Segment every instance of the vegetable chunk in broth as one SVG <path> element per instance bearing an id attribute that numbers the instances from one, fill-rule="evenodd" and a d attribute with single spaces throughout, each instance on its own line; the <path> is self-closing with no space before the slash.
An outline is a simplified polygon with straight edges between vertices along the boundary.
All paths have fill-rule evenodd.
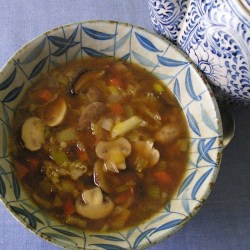
<path id="1" fill-rule="evenodd" d="M 50 214 L 64 223 L 76 226 L 88 231 L 113 231 L 137 225 L 160 211 L 171 199 L 178 187 L 186 169 L 189 149 L 189 138 L 186 120 L 178 103 L 170 91 L 152 74 L 137 65 L 111 59 L 89 59 L 78 61 L 70 62 L 44 75 L 30 88 L 18 107 L 13 124 L 13 133 L 10 139 L 10 151 L 17 176 L 36 203 Z"/>

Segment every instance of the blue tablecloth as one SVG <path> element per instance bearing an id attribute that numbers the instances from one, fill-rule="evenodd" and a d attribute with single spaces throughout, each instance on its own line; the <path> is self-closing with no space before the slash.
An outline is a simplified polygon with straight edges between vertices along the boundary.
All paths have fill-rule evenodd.
<path id="1" fill-rule="evenodd" d="M 250 249 L 250 128 L 250 108 L 234 107 L 230 107 L 232 113 L 236 122 L 236 131 L 234 139 L 224 152 L 221 170 L 212 193 L 207 201 L 196 216 L 179 232 L 170 238 L 151 248 L 151 250 L 161 250 L 165 249 L 186 250 L 224 250 L 241 250 Z M 51 1 L 47 0 L 0 0 L 0 67 L 2 67 L 9 57 L 24 44 L 39 34 L 47 30 L 63 24 L 84 20 L 102 19 L 105 20 L 115 20 L 132 23 L 152 31 L 146 0 L 55 0 Z M 14 219 L 0 202 L 0 249 L 11 250 L 15 249 L 26 250 L 55 250 L 59 248 L 41 239 L 30 232 Z"/>

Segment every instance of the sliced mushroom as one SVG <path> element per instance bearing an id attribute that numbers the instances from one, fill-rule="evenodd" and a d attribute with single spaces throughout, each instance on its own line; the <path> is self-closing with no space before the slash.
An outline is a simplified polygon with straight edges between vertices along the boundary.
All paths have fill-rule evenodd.
<path id="1" fill-rule="evenodd" d="M 95 80 L 99 79 L 104 75 L 105 71 L 103 70 L 99 71 L 95 70 L 83 70 L 78 73 L 78 74 L 72 81 L 70 84 L 70 93 L 73 94 L 77 94 L 81 92 L 85 92 L 92 83 Z"/>
<path id="2" fill-rule="evenodd" d="M 24 123 L 22 127 L 21 136 L 22 139 L 26 148 L 31 151 L 36 151 L 40 149 L 44 143 L 45 141 L 45 134 L 44 136 L 45 129 L 45 125 L 43 121 L 40 118 L 36 117 L 29 117 Z"/>
<path id="3" fill-rule="evenodd" d="M 94 168 L 94 170 L 93 175 L 95 184 L 101 188 L 104 191 L 108 193 L 110 193 L 110 189 L 111 189 L 109 185 L 108 186 L 108 182 L 105 177 L 105 172 L 103 170 L 103 162 L 100 160 L 99 160 L 95 163 Z"/>
<path id="4" fill-rule="evenodd" d="M 104 199 L 101 189 L 97 187 L 90 190 L 87 190 L 82 193 L 82 199 L 78 199 L 75 204 L 76 212 L 80 215 L 87 218 L 94 219 L 99 219 L 107 217 L 113 210 L 114 209 L 114 205 L 112 201 L 108 198 Z"/>
<path id="5" fill-rule="evenodd" d="M 101 102 L 94 102 L 85 107 L 81 113 L 79 120 L 79 128 L 81 129 L 85 129 L 91 122 L 95 122 L 100 116 L 101 115 L 103 114 L 106 109 L 105 105 Z"/>
<path id="6" fill-rule="evenodd" d="M 47 104 L 44 110 L 43 117 L 45 122 L 48 126 L 53 127 L 59 125 L 64 119 L 66 115 L 67 110 L 67 106 L 65 101 L 62 97 L 58 97 L 58 98 Z"/>
<path id="7" fill-rule="evenodd" d="M 104 160 L 104 165 L 106 169 L 112 172 L 119 173 L 119 170 L 126 169 L 126 164 L 125 159 L 131 152 L 131 145 L 128 140 L 122 137 L 112 141 L 101 141 L 97 144 L 96 149 L 96 153 L 99 158 L 103 160 Z"/>
<path id="8" fill-rule="evenodd" d="M 143 168 L 151 167 L 153 166 L 159 161 L 160 155 L 159 151 L 153 147 L 153 143 L 148 141 L 140 141 L 133 143 L 132 148 L 133 156 L 135 156 L 134 160 L 135 165 L 138 164 L 137 169 L 139 171 L 143 170 Z M 139 160 L 138 159 L 143 161 L 143 164 L 139 165 L 141 163 L 135 162 Z"/>
<path id="9" fill-rule="evenodd" d="M 157 142 L 164 143 L 171 143 L 178 137 L 180 132 L 178 128 L 179 127 L 175 125 L 177 124 L 171 123 L 164 125 L 160 130 L 155 133 L 155 138 Z"/>

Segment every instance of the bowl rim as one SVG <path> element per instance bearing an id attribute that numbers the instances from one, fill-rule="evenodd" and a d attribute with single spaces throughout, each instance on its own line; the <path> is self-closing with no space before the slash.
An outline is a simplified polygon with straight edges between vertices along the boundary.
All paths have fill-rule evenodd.
<path id="1" fill-rule="evenodd" d="M 149 31 L 145 28 L 132 24 L 125 22 L 118 21 L 112 20 L 102 20 L 97 19 L 95 20 L 85 20 L 63 24 L 55 27 L 39 34 L 27 42 L 18 49 L 9 57 L 0 70 L 0 77 L 8 67 L 8 66 L 13 60 L 17 56 L 22 53 L 22 51 L 28 47 L 40 38 L 47 35 L 52 33 L 61 28 L 65 28 L 80 24 L 103 23 L 112 23 L 126 26 L 133 27 L 138 30 L 141 30 L 146 33 L 154 36 L 158 39 L 162 40 L 163 42 L 167 42 L 180 54 L 190 63 L 190 65 L 200 77 L 202 79 L 202 83 L 208 91 L 209 96 L 211 100 L 216 114 L 218 131 L 223 135 L 223 130 L 222 128 L 220 111 L 215 97 L 210 86 L 208 81 L 199 68 L 195 64 L 189 56 L 170 40 L 154 32 Z M 197 206 L 191 210 L 190 214 L 183 219 L 180 224 L 176 226 L 167 235 L 159 236 L 153 241 L 154 242 L 141 244 L 138 249 L 144 249 L 148 247 L 152 246 L 168 238 L 183 228 L 184 225 L 188 223 L 193 216 L 199 211 L 203 204 L 208 198 L 213 189 L 213 185 L 204 191 L 201 198 L 202 202 L 201 206 Z M 42 233 L 43 232 L 38 232 L 30 227 L 27 221 L 13 211 L 7 203 L 7 202 L 4 198 L 0 197 L 0 200 L 5 207 L 11 215 L 27 229 L 35 235 L 48 242 L 56 246 L 61 247 L 73 247 L 66 244 L 62 246 L 58 240 L 53 238 L 49 238 Z M 220 149 L 217 151 L 220 155 L 220 159 L 217 159 L 218 169 L 217 173 L 213 173 L 213 182 L 214 184 L 218 176 L 221 163 L 221 159 L 223 150 L 223 143 L 221 139 L 219 142 Z M 82 247 L 77 246 L 71 249 L 83 249 Z M 88 249 L 90 248 L 83 248 Z"/>

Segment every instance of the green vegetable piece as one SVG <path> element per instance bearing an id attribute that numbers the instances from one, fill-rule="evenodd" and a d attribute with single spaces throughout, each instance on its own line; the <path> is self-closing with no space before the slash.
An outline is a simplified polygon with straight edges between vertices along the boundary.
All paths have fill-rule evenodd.
<path id="1" fill-rule="evenodd" d="M 77 134 L 74 128 L 67 128 L 62 130 L 56 134 L 56 138 L 58 142 L 63 142 L 76 141 L 78 138 Z"/>
<path id="2" fill-rule="evenodd" d="M 115 125 L 112 130 L 111 133 L 112 138 L 115 138 L 119 136 L 123 136 L 125 134 L 138 127 L 143 121 L 142 119 L 137 116 L 132 116 L 132 117 L 124 121 L 120 122 L 116 124 Z"/>
<path id="3" fill-rule="evenodd" d="M 66 161 L 68 161 L 68 158 L 65 152 L 59 151 L 52 151 L 50 155 L 50 157 L 58 164 L 56 165 L 61 165 Z"/>

